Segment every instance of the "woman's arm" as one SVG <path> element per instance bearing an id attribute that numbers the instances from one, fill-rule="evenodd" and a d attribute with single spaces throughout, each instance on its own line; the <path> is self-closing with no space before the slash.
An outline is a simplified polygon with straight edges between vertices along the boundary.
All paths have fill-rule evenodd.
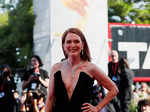
<path id="1" fill-rule="evenodd" d="M 49 82 L 48 90 L 48 94 L 46 102 L 46 112 L 52 112 L 52 110 L 54 103 L 55 98 L 54 87 L 54 74 L 57 70 L 57 65 L 54 65 L 52 68 L 50 75 Z"/>
<path id="2" fill-rule="evenodd" d="M 44 85 L 47 89 L 49 83 L 49 79 L 47 78 L 43 80 L 40 76 L 39 79 L 39 80 L 43 86 Z"/>
<path id="3" fill-rule="evenodd" d="M 24 80 L 22 85 L 22 89 L 28 88 L 27 87 L 29 84 L 34 78 L 32 75 L 30 75 L 28 80 Z"/>
<path id="4" fill-rule="evenodd" d="M 107 93 L 106 95 L 96 107 L 92 106 L 93 105 L 86 103 L 82 105 L 85 106 L 81 109 L 92 110 L 94 112 L 98 112 L 104 108 L 102 107 L 104 107 L 117 95 L 118 91 L 118 89 L 111 79 L 102 72 L 96 65 L 92 64 L 90 64 L 89 67 L 90 68 L 89 71 L 90 75 L 92 75 L 94 79 L 96 79 L 98 82 L 100 84 L 109 91 Z"/>
<path id="5" fill-rule="evenodd" d="M 46 112 L 52 112 L 52 109 L 55 97 L 54 94 L 54 78 L 53 80 L 50 76 L 50 79 L 49 83 L 50 81 L 48 89 L 48 94 L 46 102 Z"/>

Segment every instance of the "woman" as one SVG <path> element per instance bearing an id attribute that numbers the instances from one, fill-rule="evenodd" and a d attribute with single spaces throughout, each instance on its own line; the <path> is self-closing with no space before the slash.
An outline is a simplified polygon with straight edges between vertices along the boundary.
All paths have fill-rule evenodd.
<path id="1" fill-rule="evenodd" d="M 13 103 L 14 101 L 13 96 L 13 92 L 16 88 L 16 85 L 14 81 L 14 76 L 13 74 L 10 66 L 6 64 L 5 64 L 3 65 L 2 66 L 2 71 L 3 71 L 1 75 L 0 76 L 0 109 L 3 109 L 4 112 L 13 112 L 13 108 L 14 104 Z"/>
<path id="2" fill-rule="evenodd" d="M 87 43 L 83 34 L 79 29 L 75 28 L 71 28 L 67 30 L 63 33 L 62 40 L 62 47 L 65 57 L 63 61 L 58 63 L 53 66 L 51 72 L 50 76 L 50 80 L 48 96 L 46 104 L 46 112 L 61 112 L 59 111 L 66 112 L 98 112 L 107 104 L 111 101 L 113 97 L 117 95 L 118 91 L 118 90 L 114 83 L 94 64 L 90 62 L 91 60 L 89 49 Z M 95 79 L 108 90 L 107 96 L 97 105 L 95 106 L 92 105 L 93 91 L 93 84 Z"/>
<path id="3" fill-rule="evenodd" d="M 120 59 L 118 65 L 119 63 L 119 68 L 120 82 L 118 86 L 119 91 L 120 91 L 118 95 L 118 96 L 120 103 L 120 111 L 118 112 L 129 112 L 129 107 L 131 102 L 132 96 L 132 90 L 133 80 L 134 74 L 129 67 L 128 61 L 124 58 L 122 58 Z"/>

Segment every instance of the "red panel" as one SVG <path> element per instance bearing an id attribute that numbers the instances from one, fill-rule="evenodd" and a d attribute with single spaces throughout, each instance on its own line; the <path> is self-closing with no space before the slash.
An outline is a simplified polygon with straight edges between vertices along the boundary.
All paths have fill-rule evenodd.
<path id="1" fill-rule="evenodd" d="M 135 77 L 134 80 L 134 82 L 150 82 L 150 77 Z"/>
<path id="2" fill-rule="evenodd" d="M 112 41 L 111 36 L 111 24 L 108 24 L 108 45 L 111 52 L 112 48 L 112 44 L 111 39 Z M 109 61 L 111 61 L 111 56 L 109 54 Z"/>

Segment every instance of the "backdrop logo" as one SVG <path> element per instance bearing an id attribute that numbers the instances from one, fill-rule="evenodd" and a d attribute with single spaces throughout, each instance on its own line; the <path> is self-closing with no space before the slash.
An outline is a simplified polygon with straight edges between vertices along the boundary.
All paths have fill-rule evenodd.
<path id="1" fill-rule="evenodd" d="M 149 40 L 150 32 L 150 25 L 127 24 L 120 24 L 110 23 L 109 26 L 109 39 L 110 41 L 109 46 L 110 48 L 118 51 L 120 56 L 125 57 L 128 59 L 130 66 L 131 69 L 135 72 L 135 76 L 148 76 L 150 72 L 150 44 L 150 38 Z"/>

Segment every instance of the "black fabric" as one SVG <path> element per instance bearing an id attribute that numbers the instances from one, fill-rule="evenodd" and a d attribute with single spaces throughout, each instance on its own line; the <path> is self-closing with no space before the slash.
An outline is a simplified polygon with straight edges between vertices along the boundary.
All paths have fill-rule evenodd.
<path id="1" fill-rule="evenodd" d="M 55 84 L 55 94 L 56 98 L 55 103 L 53 110 L 53 112 L 82 112 L 81 108 L 83 103 L 85 103 L 85 102 L 93 104 L 92 100 L 93 98 L 93 88 L 94 80 L 85 73 L 83 72 L 81 72 L 77 83 L 73 93 L 71 99 L 69 99 L 66 88 L 65 87 L 63 80 L 62 81 L 61 71 L 59 71 L 54 74 Z"/>
<path id="2" fill-rule="evenodd" d="M 19 99 L 14 99 L 14 100 L 13 104 L 14 102 L 13 108 L 13 112 L 19 112 L 20 111 L 21 103 L 20 99 L 18 98 Z"/>
<path id="3" fill-rule="evenodd" d="M 117 63 L 117 68 L 115 72 L 115 73 L 114 75 L 114 70 L 111 68 L 115 68 L 115 64 L 113 62 L 109 62 L 108 65 L 108 75 L 111 80 L 115 83 L 117 87 L 119 87 L 120 79 L 119 71 L 119 67 Z M 120 112 L 120 102 L 118 96 L 118 95 L 114 97 L 112 101 L 108 104 L 107 108 L 108 112 Z M 115 81 L 113 80 L 113 76 L 117 77 L 117 81 Z"/>
<path id="4" fill-rule="evenodd" d="M 117 75 L 118 81 L 117 83 L 115 82 L 119 90 L 119 92 L 115 98 L 111 101 L 107 107 L 108 112 L 129 112 L 129 106 L 131 102 L 132 94 L 132 88 L 131 88 L 133 83 L 133 79 L 134 73 L 129 69 L 123 69 L 125 70 L 121 72 L 120 70 L 120 74 L 117 70 L 117 74 L 114 74 L 112 70 L 113 63 L 111 62 L 108 64 L 109 76 L 112 80 L 112 77 L 113 75 Z"/>
<path id="5" fill-rule="evenodd" d="M 120 83 L 118 88 L 120 92 L 119 92 L 118 96 L 120 101 L 120 112 L 129 112 L 129 106 L 131 102 L 132 96 L 132 88 L 134 73 L 129 69 L 125 69 L 124 71 L 120 73 L 120 77 L 121 77 Z"/>
<path id="6" fill-rule="evenodd" d="M 117 65 L 116 74 L 114 74 L 114 72 L 112 68 L 112 65 L 114 69 L 115 68 L 115 64 L 113 62 L 109 62 L 108 65 L 108 75 L 110 78 L 110 79 L 114 81 L 117 86 L 119 85 L 120 79 L 119 72 L 118 71 L 119 67 Z M 112 79 L 114 75 L 115 76 L 117 77 L 117 81 L 115 81 Z"/>
<path id="7" fill-rule="evenodd" d="M 0 90 L 0 94 L 2 92 L 4 92 L 5 96 L 4 94 L 4 97 L 0 98 L 0 109 L 4 111 L 5 112 L 13 112 L 13 99 L 14 101 L 13 96 L 13 90 L 17 89 L 16 88 L 16 83 L 15 85 L 13 77 L 10 77 L 6 79 L 4 83 L 3 81 L 4 85 L 4 86 L 2 90 Z M 0 86 L 2 86 L 1 84 Z"/>

